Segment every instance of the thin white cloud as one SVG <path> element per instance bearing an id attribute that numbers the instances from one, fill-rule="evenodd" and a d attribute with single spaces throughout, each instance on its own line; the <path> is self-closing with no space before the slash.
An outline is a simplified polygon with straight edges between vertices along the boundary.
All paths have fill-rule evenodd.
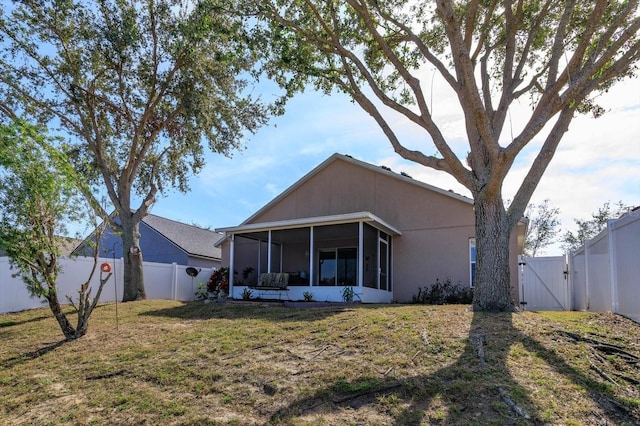
<path id="1" fill-rule="evenodd" d="M 282 189 L 278 187 L 278 185 L 271 183 L 267 183 L 265 186 L 265 190 L 267 194 L 268 194 L 273 198 L 278 195 L 282 192 Z"/>

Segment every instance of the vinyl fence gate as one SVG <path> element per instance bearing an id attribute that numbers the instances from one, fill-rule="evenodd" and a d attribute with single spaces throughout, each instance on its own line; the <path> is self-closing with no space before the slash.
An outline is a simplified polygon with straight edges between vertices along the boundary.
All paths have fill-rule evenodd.
<path id="1" fill-rule="evenodd" d="M 524 310 L 540 311 L 545 310 L 571 310 L 571 294 L 568 276 L 567 260 L 565 256 L 545 257 L 525 257 L 519 256 L 520 272 L 519 277 L 520 295 L 519 306 Z"/>

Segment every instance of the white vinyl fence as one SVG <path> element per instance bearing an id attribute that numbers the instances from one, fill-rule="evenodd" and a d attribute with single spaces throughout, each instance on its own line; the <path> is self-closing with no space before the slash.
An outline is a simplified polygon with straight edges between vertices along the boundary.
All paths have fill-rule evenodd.
<path id="1" fill-rule="evenodd" d="M 197 277 L 191 278 L 186 272 L 187 266 L 172 264 L 164 264 L 149 262 L 143 262 L 144 270 L 145 290 L 148 299 L 166 299 L 184 301 L 194 300 L 199 283 L 207 281 L 213 269 L 209 268 L 196 268 L 200 271 Z M 46 300 L 39 298 L 31 298 L 22 280 L 14 275 L 16 271 L 12 270 L 7 257 L 0 257 L 0 313 L 13 312 L 46 306 Z M 77 301 L 77 295 L 80 285 L 88 278 L 93 262 L 92 258 L 79 257 L 72 259 L 68 258 L 58 259 L 63 268 L 58 279 L 58 298 L 62 304 L 67 304 L 67 294 Z M 100 299 L 100 303 L 118 301 L 122 300 L 123 288 L 123 264 L 121 259 L 101 258 L 98 265 L 105 262 L 110 264 L 113 274 L 103 289 Z M 99 285 L 100 272 L 99 265 L 90 286 L 94 295 Z"/>
<path id="2" fill-rule="evenodd" d="M 523 310 L 543 311 L 560 310 L 571 310 L 571 295 L 567 271 L 567 256 L 556 256 L 554 257 L 519 257 L 520 272 L 519 279 L 520 289 L 519 293 L 521 299 L 517 302 Z"/>
<path id="3" fill-rule="evenodd" d="M 619 219 L 609 221 L 606 229 L 569 256 L 569 269 L 571 274 L 572 298 L 573 310 L 604 311 L 610 311 L 624 315 L 640 323 L 640 210 L 636 210 Z"/>
<path id="4" fill-rule="evenodd" d="M 528 258 L 520 258 L 520 306 L 526 310 L 558 310 L 611 311 L 640 322 L 640 209 L 619 219 L 609 221 L 606 229 L 568 256 Z"/>

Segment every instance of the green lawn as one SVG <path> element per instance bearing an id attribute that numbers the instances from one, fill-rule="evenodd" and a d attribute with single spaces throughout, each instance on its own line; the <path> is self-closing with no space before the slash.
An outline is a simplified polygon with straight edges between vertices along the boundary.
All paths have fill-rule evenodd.
<path id="1" fill-rule="evenodd" d="M 308 309 L 293 309 L 267 305 L 183 303 L 170 301 L 144 301 L 116 305 L 107 303 L 94 312 L 87 337 L 64 343 L 57 325 L 47 309 L 0 316 L 0 424 L 217 424 L 376 425 L 449 424 L 634 424 L 640 417 L 640 325 L 608 313 L 559 313 L 475 314 L 466 306 L 374 305 Z"/>

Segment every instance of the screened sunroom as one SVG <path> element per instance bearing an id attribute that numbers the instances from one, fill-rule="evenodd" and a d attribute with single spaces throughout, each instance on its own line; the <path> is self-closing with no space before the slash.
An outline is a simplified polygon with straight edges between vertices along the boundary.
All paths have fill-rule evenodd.
<path id="1" fill-rule="evenodd" d="M 230 275 L 230 295 L 234 298 L 240 298 L 245 288 L 256 285 L 262 273 L 274 273 L 283 272 L 288 274 L 288 285 L 287 298 L 291 300 L 303 300 L 305 293 L 312 293 L 315 301 L 342 301 L 343 290 L 347 287 L 353 288 L 354 300 L 369 303 L 388 303 L 392 301 L 393 238 L 401 235 L 400 231 L 369 212 L 346 214 L 261 223 L 253 223 L 233 227 L 217 229 L 218 232 L 224 232 L 229 243 L 229 267 L 235 273 Z M 263 297 L 257 292 L 255 296 Z"/>

